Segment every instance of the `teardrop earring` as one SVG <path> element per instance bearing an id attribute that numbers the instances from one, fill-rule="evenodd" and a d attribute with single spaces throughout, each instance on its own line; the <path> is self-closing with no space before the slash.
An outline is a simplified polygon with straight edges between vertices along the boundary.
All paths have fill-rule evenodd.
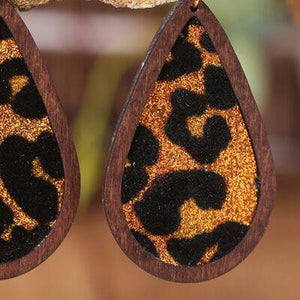
<path id="1" fill-rule="evenodd" d="M 0 279 L 5 279 L 25 273 L 41 263 L 57 248 L 67 233 L 75 216 L 79 194 L 79 172 L 76 154 L 66 120 L 47 72 L 41 60 L 40 54 L 23 22 L 8 2 L 1 0 L 0 5 L 0 154 Z"/>
<path id="2" fill-rule="evenodd" d="M 242 261 L 259 241 L 267 225 L 275 189 L 275 182 L 271 154 L 258 110 L 239 62 L 220 24 L 202 1 L 183 0 L 178 2 L 157 34 L 136 77 L 114 136 L 107 163 L 103 192 L 104 203 L 108 222 L 115 238 L 125 253 L 142 268 L 152 274 L 165 279 L 182 282 L 196 282 L 210 279 L 225 273 Z"/>

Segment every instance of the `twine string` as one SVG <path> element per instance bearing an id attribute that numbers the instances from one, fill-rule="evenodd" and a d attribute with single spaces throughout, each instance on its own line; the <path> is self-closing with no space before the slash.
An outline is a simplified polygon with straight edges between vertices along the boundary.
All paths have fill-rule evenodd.
<path id="1" fill-rule="evenodd" d="M 175 0 L 98 0 L 107 4 L 110 4 L 118 8 L 123 7 L 127 8 L 136 9 L 149 8 L 168 3 L 177 1 Z M 9 0 L 9 1 L 13 6 L 18 8 L 19 10 L 24 11 L 32 9 L 32 8 L 40 6 L 55 0 Z"/>

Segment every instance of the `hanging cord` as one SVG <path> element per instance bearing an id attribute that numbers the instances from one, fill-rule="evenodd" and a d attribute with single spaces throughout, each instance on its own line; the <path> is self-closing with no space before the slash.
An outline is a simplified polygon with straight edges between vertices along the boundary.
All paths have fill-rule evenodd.
<path id="1" fill-rule="evenodd" d="M 125 7 L 133 9 L 149 8 L 172 2 L 174 2 L 177 0 L 99 0 L 107 4 L 110 4 L 116 7 Z"/>
<path id="2" fill-rule="evenodd" d="M 22 10 L 22 11 L 31 9 L 31 8 L 43 5 L 53 0 L 8 0 L 13 6 L 18 8 L 18 9 Z"/>
<path id="3" fill-rule="evenodd" d="M 168 3 L 177 1 L 175 0 L 98 0 L 108 4 L 110 4 L 116 7 L 125 7 L 133 9 L 149 8 Z M 18 8 L 23 11 L 28 10 L 35 7 L 43 5 L 54 0 L 8 0 L 13 6 Z M 287 4 L 290 9 L 292 17 L 296 22 L 300 22 L 300 0 L 286 0 Z M 191 8 L 192 10 L 197 11 L 200 0 L 195 0 Z"/>
<path id="4" fill-rule="evenodd" d="M 149 8 L 168 3 L 177 1 L 175 0 L 98 0 L 107 4 L 110 4 L 116 7 L 125 7 L 133 9 Z M 15 7 L 19 8 L 21 10 L 28 10 L 35 7 L 46 4 L 47 3 L 52 1 L 54 0 L 9 0 L 11 4 Z"/>

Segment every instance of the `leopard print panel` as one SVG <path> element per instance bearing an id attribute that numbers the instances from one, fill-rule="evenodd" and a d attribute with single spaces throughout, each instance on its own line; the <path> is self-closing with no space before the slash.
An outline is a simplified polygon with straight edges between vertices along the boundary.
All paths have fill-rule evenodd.
<path id="1" fill-rule="evenodd" d="M 39 93 L 28 68 L 12 35 L 4 22 L 0 17 L 0 263 L 13 261 L 24 256 L 37 247 L 48 234 L 56 222 L 62 205 L 64 190 L 64 175 L 62 162 L 57 142 L 55 137 L 42 99 Z"/>
<path id="2" fill-rule="evenodd" d="M 257 206 L 259 193 L 259 179 L 256 161 L 250 138 L 239 107 L 237 98 L 212 42 L 197 18 L 193 17 L 184 28 L 168 56 L 154 88 L 151 93 L 140 118 L 124 170 L 122 185 L 122 200 L 123 210 L 129 227 L 134 236 L 143 247 L 163 262 L 177 266 L 203 265 L 214 261 L 228 254 L 244 237 L 251 223 Z"/>

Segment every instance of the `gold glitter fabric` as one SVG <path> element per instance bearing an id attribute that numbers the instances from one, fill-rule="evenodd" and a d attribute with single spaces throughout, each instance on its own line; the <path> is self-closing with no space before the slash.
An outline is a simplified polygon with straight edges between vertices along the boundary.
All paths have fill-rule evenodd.
<path id="1" fill-rule="evenodd" d="M 257 205 L 259 188 L 258 171 L 252 145 L 237 100 L 225 71 L 210 39 L 198 19 L 192 18 L 185 27 L 169 55 L 154 88 L 151 93 L 140 118 L 139 128 L 144 128 L 144 134 L 137 130 L 125 167 L 122 186 L 123 210 L 129 227 L 135 235 L 139 233 L 139 243 L 165 263 L 176 265 L 201 265 L 209 263 L 226 255 L 242 240 L 253 218 Z M 151 143 L 145 147 L 146 134 L 147 131 L 152 137 Z M 141 161 L 145 152 L 148 157 Z M 152 161 L 147 161 L 153 155 Z"/>
<path id="2" fill-rule="evenodd" d="M 11 261 L 15 260 L 27 254 L 40 244 L 54 226 L 62 206 L 64 191 L 63 169 L 59 150 L 45 107 L 21 53 L 4 21 L 0 17 L 0 263 Z"/>

